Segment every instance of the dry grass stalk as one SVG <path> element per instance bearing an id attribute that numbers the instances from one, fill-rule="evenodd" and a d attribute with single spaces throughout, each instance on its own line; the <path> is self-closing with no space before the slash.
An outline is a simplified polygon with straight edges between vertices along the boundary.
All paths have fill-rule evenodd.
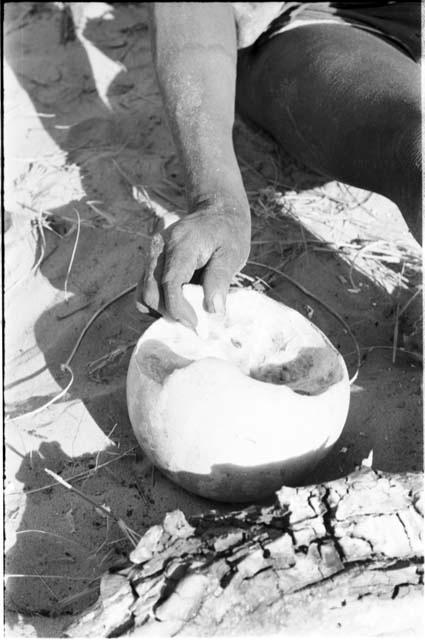
<path id="1" fill-rule="evenodd" d="M 45 467 L 45 472 L 56 480 L 60 484 L 90 504 L 95 508 L 96 512 L 102 515 L 106 518 L 111 518 L 117 525 L 134 547 L 136 547 L 141 536 L 133 530 L 107 506 L 101 505 L 66 481 L 49 469 Z"/>
<path id="2" fill-rule="evenodd" d="M 396 309 L 395 320 L 393 335 L 393 344 L 392 359 L 392 363 L 395 364 L 396 358 L 398 338 L 399 329 L 400 309 L 400 303 L 401 302 L 397 301 Z M 402 279 L 405 267 L 405 264 L 403 263 L 401 272 L 400 279 Z"/>
<path id="3" fill-rule="evenodd" d="M 53 537 L 65 542 L 73 544 L 77 546 L 85 549 L 90 552 L 90 550 L 87 546 L 80 542 L 53 532 L 35 529 L 28 529 L 24 530 L 16 531 L 16 535 L 31 534 L 40 534 Z"/>
<path id="4" fill-rule="evenodd" d="M 81 223 L 81 219 L 78 210 L 74 208 L 77 218 L 77 231 L 74 245 L 69 264 L 64 284 L 64 292 L 65 302 L 68 302 L 68 290 L 67 290 L 70 273 L 73 265 L 80 235 Z"/>
<path id="5" fill-rule="evenodd" d="M 87 588 L 77 593 L 59 600 L 56 604 L 56 608 L 62 609 L 67 606 L 82 598 L 86 598 L 91 595 L 98 592 L 98 590 L 95 586 L 91 588 Z"/>
<path id="6" fill-rule="evenodd" d="M 114 463 L 132 453 L 135 451 L 136 447 L 132 447 L 123 453 L 106 462 L 96 465 L 95 469 L 87 470 L 74 475 L 66 479 L 68 481 L 82 480 L 86 480 L 93 476 L 97 471 Z M 12 492 L 8 495 L 20 495 L 23 493 L 23 495 L 30 495 L 54 488 L 60 484 L 59 482 L 55 482 L 43 486 L 39 488 L 29 490 L 24 492 Z"/>
<path id="7" fill-rule="evenodd" d="M 94 212 L 102 218 L 106 220 L 108 224 L 105 228 L 111 228 L 114 226 L 115 220 L 113 216 L 112 215 L 96 206 L 97 204 L 101 204 L 101 201 L 88 201 L 87 199 L 86 203 Z"/>
<path id="8" fill-rule="evenodd" d="M 5 579 L 14 578 L 34 578 L 38 579 L 42 578 L 49 579 L 59 579 L 73 581 L 84 581 L 93 582 L 97 580 L 103 576 L 89 577 L 78 577 L 62 575 L 54 574 L 43 575 L 39 574 L 31 574 L 24 573 L 20 574 L 4 574 Z"/>
<path id="9" fill-rule="evenodd" d="M 33 417 L 43 411 L 66 395 L 72 385 L 74 381 L 74 376 L 73 372 L 70 367 L 65 364 L 61 365 L 61 369 L 68 372 L 71 377 L 69 381 L 65 387 L 57 394 L 51 399 L 47 402 L 41 406 L 29 412 L 21 414 L 12 418 L 5 418 L 7 423 L 14 422 L 23 418 Z"/>
<path id="10" fill-rule="evenodd" d="M 121 359 L 121 358 L 128 350 L 136 345 L 137 341 L 133 341 L 127 344 L 116 348 L 97 359 L 92 361 L 88 363 L 87 367 L 88 371 L 88 375 L 97 379 L 102 370 L 113 363 Z"/>
<path id="11" fill-rule="evenodd" d="M 354 268 L 390 293 L 401 286 L 406 289 L 411 288 L 413 279 L 420 277 L 422 267 L 420 253 L 411 242 L 387 241 L 373 237 L 355 238 L 348 242 L 323 242 L 323 246 L 319 245 L 313 249 L 320 251 L 332 250 L 350 265 L 351 274 Z M 302 225 L 305 218 L 319 218 L 322 225 L 328 220 L 332 222 L 330 233 L 336 221 L 346 212 L 351 212 L 347 219 L 352 220 L 352 208 L 363 207 L 370 197 L 369 192 L 361 202 L 356 198 L 348 187 L 337 183 L 340 190 L 344 187 L 346 194 L 342 193 L 342 199 L 336 198 L 322 189 L 315 189 L 298 193 L 291 192 L 283 194 L 271 186 L 253 191 L 249 191 L 251 208 L 254 215 L 253 222 L 254 230 L 264 236 L 271 221 L 276 220 L 281 224 L 290 219 Z M 388 267 L 406 264 L 405 276 L 400 280 L 399 274 Z M 338 211 L 330 211 L 329 203 L 336 204 Z M 352 291 L 357 291 L 359 287 L 352 281 Z M 306 246 L 311 247 L 315 241 L 306 240 Z M 278 246 L 278 236 L 274 236 L 276 247 Z M 278 235 L 282 235 L 281 228 Z M 370 230 L 365 228 L 366 233 Z"/>
<path id="12" fill-rule="evenodd" d="M 66 237 L 72 233 L 75 227 L 75 220 L 70 217 L 63 214 L 54 213 L 48 209 L 42 209 L 41 211 L 43 218 L 43 228 L 47 229 L 56 235 L 59 235 L 50 226 L 50 221 L 64 221 L 72 224 L 66 234 L 60 236 L 61 238 Z M 135 235 L 149 240 L 150 236 L 139 231 L 131 229 L 127 229 L 121 226 L 114 226 L 114 232 L 118 232 L 128 234 L 133 236 Z M 81 219 L 80 222 L 81 226 L 96 230 L 100 229 L 104 230 L 108 230 L 110 226 L 97 225 L 87 220 Z M 17 202 L 18 205 L 27 210 L 37 214 L 37 210 L 30 206 L 22 202 Z"/>
<path id="13" fill-rule="evenodd" d="M 82 341 L 88 330 L 96 319 L 110 306 L 115 302 L 137 288 L 135 284 L 128 287 L 106 303 L 99 309 L 95 312 L 86 324 L 79 336 L 70 355 L 65 363 L 61 365 L 61 370 L 70 374 L 71 378 L 65 388 L 60 391 L 56 396 L 40 407 L 31 411 L 12 418 L 8 418 L 6 422 L 12 422 L 19 419 L 31 417 L 43 411 L 64 396 L 68 391 L 72 385 L 74 380 L 74 375 L 70 365 Z"/>
<path id="14" fill-rule="evenodd" d="M 394 346 L 382 345 L 372 345 L 367 347 L 361 347 L 359 351 L 369 353 L 375 350 L 389 350 L 393 351 Z M 410 351 L 406 349 L 401 347 L 397 347 L 397 352 L 403 353 L 410 356 L 414 356 L 416 359 L 418 354 L 416 352 Z M 344 358 L 355 354 L 357 351 L 352 351 L 347 353 L 342 354 Z"/>
<path id="15" fill-rule="evenodd" d="M 50 594 L 53 598 L 55 602 L 58 602 L 59 598 L 55 592 L 50 586 L 45 579 L 46 577 L 38 573 L 39 572 L 35 569 L 34 569 L 41 582 L 42 582 Z"/>
<path id="16" fill-rule="evenodd" d="M 62 367 L 68 368 L 76 353 L 84 337 L 89 329 L 97 318 L 108 308 L 117 301 L 129 293 L 135 290 L 137 285 L 133 284 L 126 288 L 114 297 L 99 308 L 91 317 L 84 327 L 79 336 L 65 364 L 62 365 Z"/>

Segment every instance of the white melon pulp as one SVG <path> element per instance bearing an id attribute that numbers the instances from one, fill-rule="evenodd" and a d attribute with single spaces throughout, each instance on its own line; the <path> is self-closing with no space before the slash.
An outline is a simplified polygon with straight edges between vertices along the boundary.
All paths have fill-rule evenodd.
<path id="1" fill-rule="evenodd" d="M 257 500 L 268 496 L 285 484 L 293 485 L 307 480 L 309 473 L 339 437 L 347 417 L 350 393 L 348 375 L 343 358 L 320 330 L 298 312 L 255 291 L 244 289 L 232 290 L 227 298 L 226 316 L 221 318 L 204 310 L 202 287 L 187 284 L 183 293 L 195 310 L 198 318 L 197 333 L 176 322 L 163 318 L 153 323 L 139 340 L 131 358 L 127 380 L 127 400 L 130 419 L 137 439 L 144 452 L 163 473 L 189 491 L 214 500 L 233 502 Z"/>

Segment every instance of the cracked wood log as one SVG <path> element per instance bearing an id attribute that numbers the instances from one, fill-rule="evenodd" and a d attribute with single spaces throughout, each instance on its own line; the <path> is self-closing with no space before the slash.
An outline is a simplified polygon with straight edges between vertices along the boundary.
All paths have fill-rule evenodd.
<path id="1" fill-rule="evenodd" d="M 422 474 L 389 475 L 363 469 L 347 477 L 323 484 L 295 489 L 284 487 L 277 493 L 276 503 L 270 507 L 253 506 L 223 515 L 213 511 L 190 519 L 188 524 L 179 510 L 167 515 L 162 524 L 150 528 L 132 554 L 128 566 L 111 571 L 102 578 L 99 600 L 67 630 L 66 637 L 169 636 L 180 634 L 193 636 L 260 634 L 282 631 L 289 633 L 330 632 L 391 634 L 420 633 L 422 611 L 423 559 L 422 531 L 423 527 Z"/>

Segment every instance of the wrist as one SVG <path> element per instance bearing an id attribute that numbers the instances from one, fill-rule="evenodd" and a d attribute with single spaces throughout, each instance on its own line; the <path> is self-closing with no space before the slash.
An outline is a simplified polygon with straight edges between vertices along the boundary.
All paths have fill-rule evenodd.
<path id="1" fill-rule="evenodd" d="M 225 211 L 227 215 L 232 215 L 248 219 L 250 219 L 250 209 L 248 200 L 244 189 L 240 190 L 220 184 L 217 188 L 199 189 L 192 193 L 188 198 L 189 207 L 188 208 L 189 213 L 202 209 L 220 212 Z"/>
<path id="2" fill-rule="evenodd" d="M 201 208 L 210 208 L 213 210 L 225 210 L 232 213 L 250 218 L 250 207 L 239 169 L 233 170 L 229 168 L 222 167 L 216 170 L 210 170 L 204 178 L 195 182 L 189 180 L 186 186 L 188 206 L 189 213 Z"/>

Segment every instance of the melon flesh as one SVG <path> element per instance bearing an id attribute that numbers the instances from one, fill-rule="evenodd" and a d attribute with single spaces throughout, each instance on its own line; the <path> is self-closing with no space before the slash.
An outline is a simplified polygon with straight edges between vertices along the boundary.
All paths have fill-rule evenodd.
<path id="1" fill-rule="evenodd" d="M 344 360 L 320 330 L 298 312 L 255 291 L 238 289 L 228 295 L 225 318 L 204 312 L 202 287 L 187 284 L 183 293 L 198 314 L 197 333 L 174 321 L 163 318 L 153 323 L 140 339 L 131 357 L 127 380 L 127 400 L 130 419 L 137 439 L 144 452 L 162 472 L 189 491 L 211 499 L 232 502 L 256 500 L 266 497 L 285 484 L 293 485 L 305 481 L 317 462 L 326 454 L 343 429 L 349 407 L 349 380 Z"/>

